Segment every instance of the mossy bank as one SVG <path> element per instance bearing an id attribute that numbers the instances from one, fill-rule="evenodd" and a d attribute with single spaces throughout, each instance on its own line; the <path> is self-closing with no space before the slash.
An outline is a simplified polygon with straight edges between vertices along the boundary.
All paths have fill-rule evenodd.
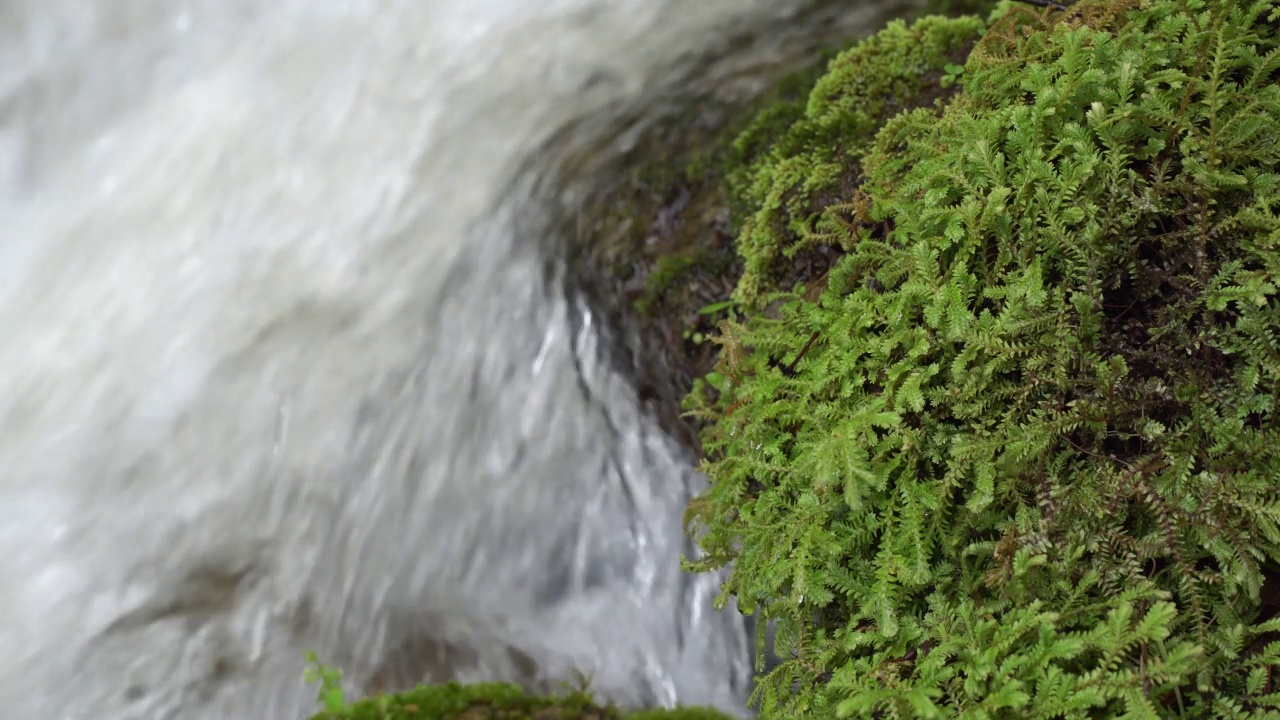
<path id="1" fill-rule="evenodd" d="M 750 157 L 729 185 L 744 213 L 735 240 L 746 270 L 733 291 L 738 314 L 719 326 L 717 369 L 688 397 L 688 409 L 701 418 L 711 489 L 691 506 L 690 519 L 707 553 L 695 567 L 734 566 L 723 595 L 777 628 L 778 665 L 762 678 L 755 698 L 765 717 L 914 717 L 929 718 L 1280 717 L 1280 414 L 1280 217 L 1279 13 L 1273 3 L 1217 0 L 1084 1 L 1066 11 L 1008 4 L 987 29 L 975 20 L 930 20 L 892 28 L 833 62 L 786 133 Z M 828 269 L 815 276 L 797 272 L 796 260 L 818 252 Z M 919 81 L 940 70 L 961 91 L 949 96 Z M 948 55 L 976 40 L 963 63 Z"/>

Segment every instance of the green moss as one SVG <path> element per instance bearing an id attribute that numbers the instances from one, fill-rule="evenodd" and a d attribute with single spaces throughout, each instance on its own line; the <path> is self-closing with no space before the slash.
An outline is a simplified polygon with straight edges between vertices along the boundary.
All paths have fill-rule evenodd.
<path id="1" fill-rule="evenodd" d="M 689 509 L 707 556 L 693 565 L 702 570 L 735 562 L 724 591 L 761 622 L 776 620 L 778 665 L 758 686 L 763 717 L 1030 718 L 1280 718 L 1280 379 L 1280 13 L 1272 1 L 1136 0 L 1121 3 L 1085 2 L 1065 13 L 1013 7 L 983 36 L 960 74 L 964 91 L 941 107 L 904 108 L 896 100 L 919 90 L 921 73 L 937 72 L 982 29 L 976 22 L 933 20 L 893 27 L 835 61 L 790 131 L 744 169 L 735 191 L 756 212 L 737 236 L 747 266 L 738 297 L 782 306 L 721 327 L 720 394 L 689 396 L 690 410 L 711 423 L 702 434 L 711 486 Z M 846 248 L 819 297 L 767 293 L 776 262 L 812 242 Z M 866 134 L 890 115 L 873 144 Z"/>
<path id="2" fill-rule="evenodd" d="M 654 709 L 633 712 L 625 715 L 626 720 L 729 720 L 727 716 L 717 711 L 705 708 L 679 708 L 674 710 Z"/>
<path id="3" fill-rule="evenodd" d="M 517 686 L 498 683 L 464 685 L 452 684 L 424 686 L 403 693 L 375 696 L 335 710 L 326 710 L 313 716 L 311 720 L 729 720 L 727 715 L 711 710 L 698 708 L 685 708 L 625 712 L 615 707 L 598 705 L 588 693 L 578 692 L 553 697 L 529 695 Z"/>
<path id="4" fill-rule="evenodd" d="M 797 103 L 780 103 L 769 108 L 735 140 L 727 181 L 733 206 L 745 219 L 737 239 L 746 266 L 736 291 L 737 299 L 752 304 L 772 285 L 780 258 L 791 258 L 805 248 L 830 242 L 829 233 L 813 224 L 825 203 L 848 192 L 860 182 L 859 159 L 884 121 L 907 107 L 925 105 L 944 94 L 938 83 L 947 65 L 962 61 L 984 27 L 977 18 L 946 19 L 930 16 L 909 26 L 900 21 L 833 59 L 802 107 Z"/>
<path id="5" fill-rule="evenodd" d="M 657 261 L 646 279 L 646 291 L 653 296 L 659 296 L 669 292 L 685 273 L 698 264 L 704 252 L 700 252 L 698 248 L 693 248 L 676 254 L 664 256 Z"/>
<path id="6" fill-rule="evenodd" d="M 589 679 L 581 674 L 568 692 L 558 695 L 531 695 L 515 684 L 499 683 L 421 685 L 411 690 L 394 694 L 380 694 L 349 704 L 344 697 L 341 670 L 321 664 L 314 652 L 308 652 L 304 680 L 318 686 L 316 702 L 326 709 L 312 716 L 312 720 L 731 720 L 727 715 L 705 708 L 677 708 L 625 712 L 613 705 L 599 705 L 587 690 Z"/>

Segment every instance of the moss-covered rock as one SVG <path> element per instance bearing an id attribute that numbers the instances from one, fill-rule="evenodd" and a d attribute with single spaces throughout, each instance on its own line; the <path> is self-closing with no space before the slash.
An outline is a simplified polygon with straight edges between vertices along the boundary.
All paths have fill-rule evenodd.
<path id="1" fill-rule="evenodd" d="M 978 22 L 929 20 L 893 27 L 836 60 L 784 137 L 749 157 L 733 189 L 753 213 L 736 236 L 746 269 L 737 297 L 765 311 L 722 326 L 716 393 L 696 388 L 688 405 L 710 423 L 702 435 L 712 488 L 689 509 L 706 553 L 698 568 L 736 563 L 724 593 L 761 620 L 777 620 L 778 667 L 762 680 L 756 696 L 765 717 L 1033 718 L 1280 717 L 1280 367 L 1280 38 L 1280 12 L 1270 0 L 1086 0 L 1065 12 L 1014 5 L 985 34 L 961 68 L 954 67 L 982 27 Z M 795 292 L 782 261 L 820 243 L 841 250 L 816 292 Z M 932 72 L 960 79 L 964 91 L 940 104 L 904 102 Z"/>
<path id="2" fill-rule="evenodd" d="M 673 384 L 676 399 L 691 390 L 695 378 L 707 376 L 718 358 L 718 348 L 708 340 L 721 320 L 732 316 L 741 304 L 730 297 L 744 269 L 733 238 L 744 224 L 763 222 L 755 202 L 753 182 L 770 177 L 771 163 L 798 144 L 813 146 L 814 128 L 832 115 L 856 107 L 867 145 L 878 126 L 901 109 L 930 104 L 959 90 L 946 66 L 963 60 L 983 25 L 973 18 L 950 21 L 934 18 L 908 29 L 898 22 L 851 54 L 824 50 L 817 63 L 787 76 L 755 105 L 754 111 L 727 119 L 718 136 L 704 136 L 699 147 L 686 153 L 690 160 L 674 168 L 668 157 L 647 158 L 639 173 L 645 191 L 639 195 L 625 192 L 610 198 L 610 211 L 599 229 L 610 238 L 625 227 L 632 237 L 614 245 L 629 249 L 608 265 L 613 268 L 615 295 L 626 298 L 650 347 L 661 354 L 662 381 Z M 819 242 L 795 248 L 760 274 L 771 284 L 806 281 L 816 288 L 835 254 Z M 879 72 L 878 63 L 892 64 L 878 83 L 872 83 L 855 98 L 830 98 L 841 110 L 808 113 L 816 84 L 847 75 L 852 67 Z M 687 426 L 700 427 L 698 417 L 663 423 L 667 430 L 696 446 Z M 808 205 L 819 209 L 839 193 L 814 185 Z M 889 47 L 903 50 L 903 56 L 890 60 Z M 641 396 L 649 393 L 642 382 Z"/>

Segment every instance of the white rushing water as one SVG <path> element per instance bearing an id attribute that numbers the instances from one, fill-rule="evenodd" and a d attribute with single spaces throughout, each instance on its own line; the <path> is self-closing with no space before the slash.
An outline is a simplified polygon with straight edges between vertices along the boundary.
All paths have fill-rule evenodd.
<path id="1" fill-rule="evenodd" d="M 746 30 L 782 28 L 800 0 L 0 0 L 0 717 L 51 720 L 293 720 L 310 711 L 314 692 L 300 681 L 305 650 L 343 668 L 354 692 L 430 678 L 548 680 L 584 669 L 601 692 L 624 703 L 741 705 L 750 670 L 741 622 L 709 609 L 717 580 L 679 574 L 681 506 L 696 481 L 687 458 L 642 411 L 627 383 L 599 359 L 600 322 L 549 273 L 530 187 L 540 163 L 530 158 L 554 131 L 596 116 L 607 133 L 608 109 L 657 97 L 666 78 L 691 78 L 695 54 Z M 861 10 L 844 13 L 851 27 L 884 17 Z"/>

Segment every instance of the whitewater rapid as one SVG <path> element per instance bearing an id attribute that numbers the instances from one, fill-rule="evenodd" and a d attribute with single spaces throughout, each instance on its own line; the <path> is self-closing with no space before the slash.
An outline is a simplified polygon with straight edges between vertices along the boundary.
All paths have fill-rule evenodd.
<path id="1" fill-rule="evenodd" d="M 628 704 L 708 704 L 741 709 L 752 668 L 741 619 L 710 610 L 718 580 L 679 574 L 682 504 L 699 482 L 686 451 L 664 436 L 602 350 L 610 338 L 595 310 L 568 288 L 547 212 L 538 154 L 566 126 L 609 153 L 610 120 L 627 108 L 688 103 L 752 62 L 780 64 L 782 49 L 751 38 L 783 33 L 803 0 L 275 0 L 0 0 L 0 717 L 51 720 L 293 720 L 312 709 L 313 691 L 301 682 L 305 650 L 343 668 L 352 694 L 402 687 L 424 679 L 513 679 L 538 687 L 582 669 L 602 694 Z M 870 30 L 893 3 L 843 11 L 841 23 Z"/>

